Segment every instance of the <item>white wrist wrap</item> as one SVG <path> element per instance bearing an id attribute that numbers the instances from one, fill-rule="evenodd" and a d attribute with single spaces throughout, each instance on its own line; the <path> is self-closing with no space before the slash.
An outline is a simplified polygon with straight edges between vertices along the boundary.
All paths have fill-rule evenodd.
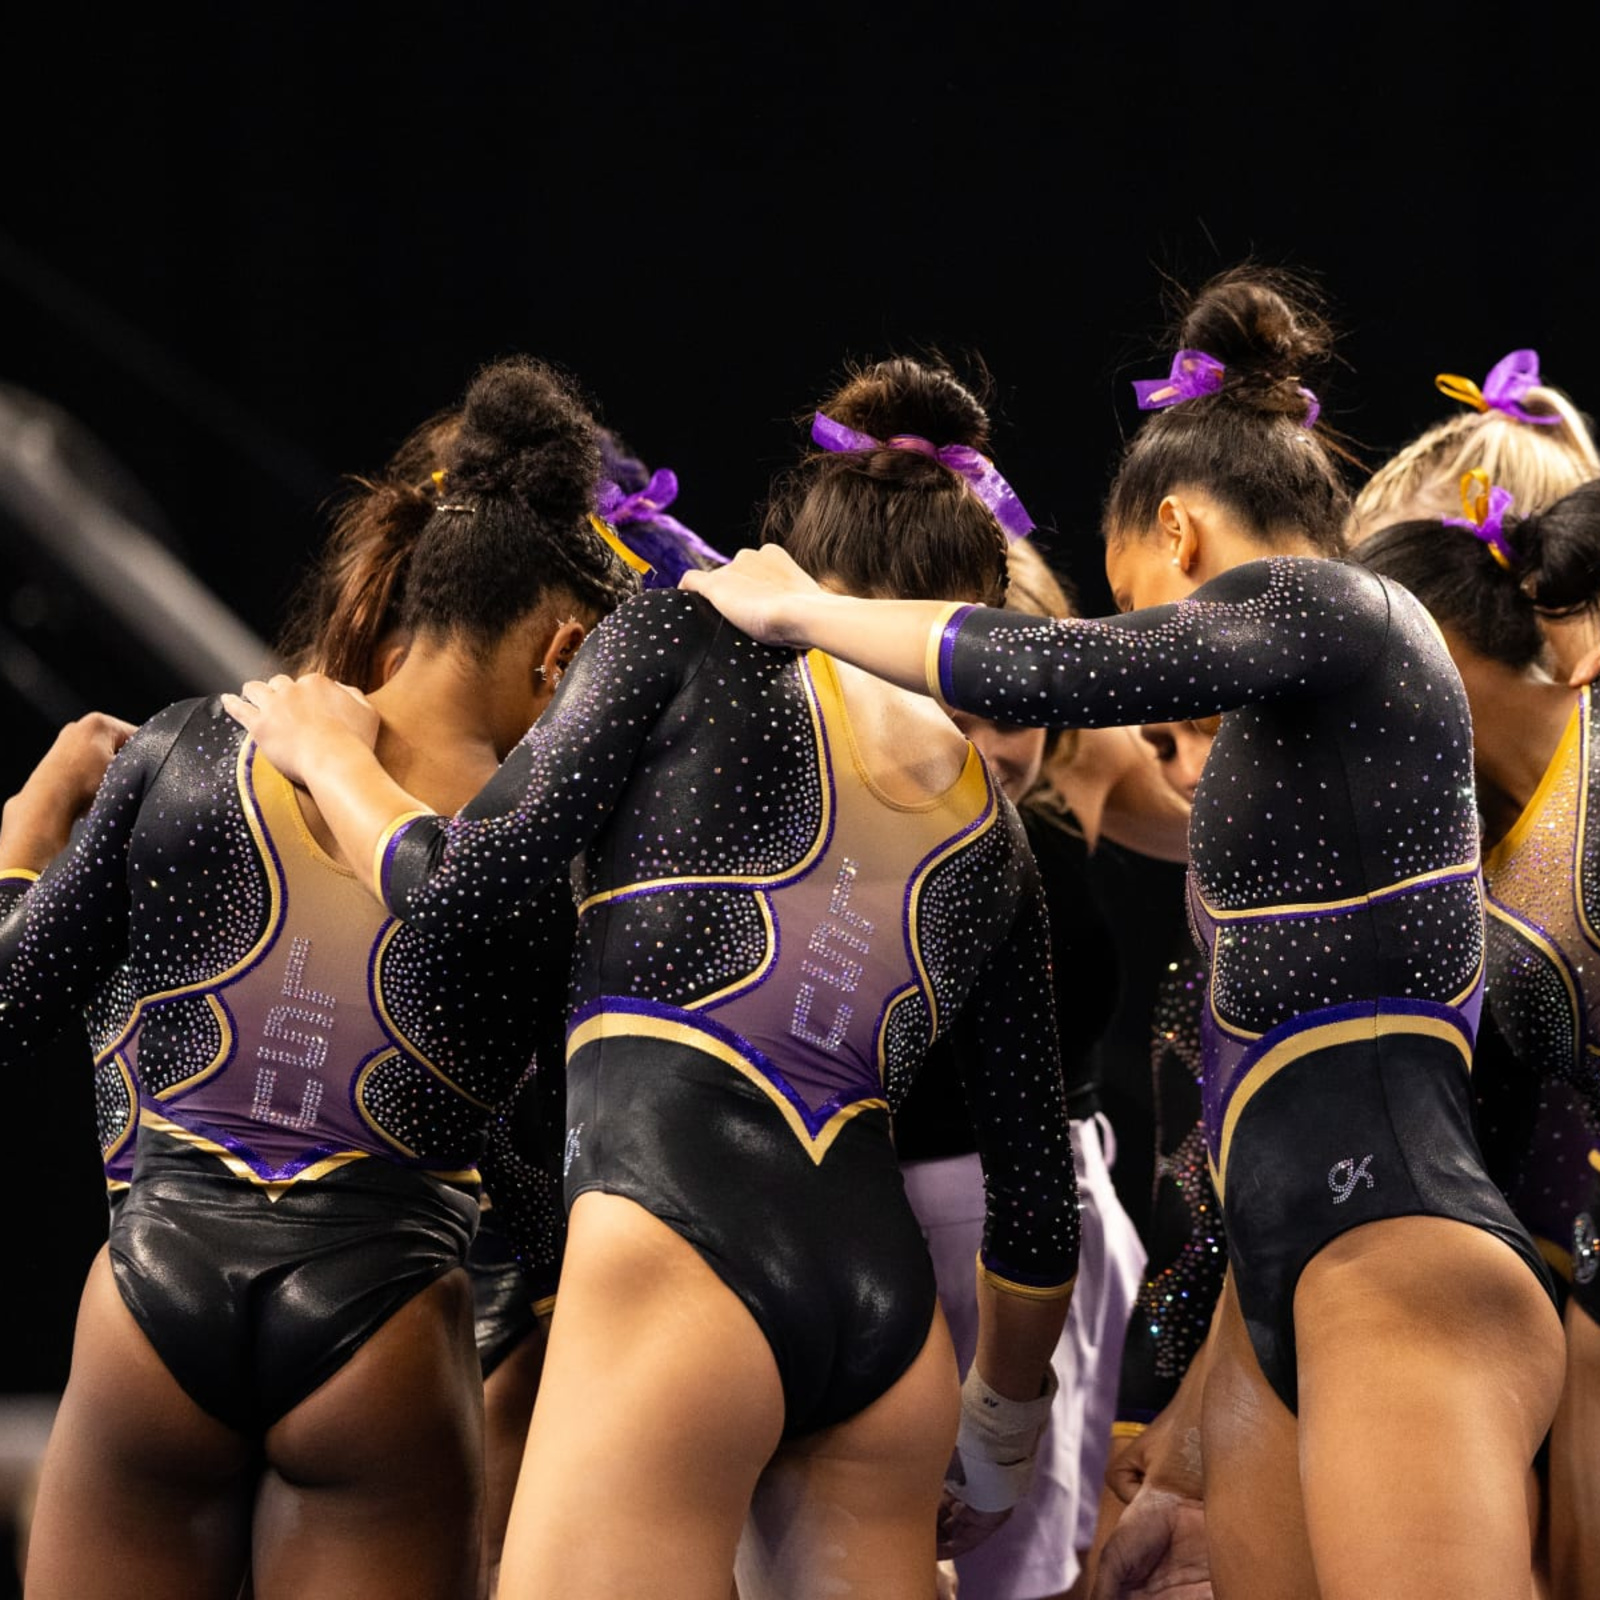
<path id="1" fill-rule="evenodd" d="M 1025 1496 L 1033 1482 L 1037 1442 L 1047 1420 L 1058 1383 L 1052 1370 L 1047 1369 L 1045 1393 L 1033 1401 L 1019 1402 L 1002 1396 L 985 1383 L 974 1364 L 962 1386 L 962 1412 L 957 1444 L 961 1482 L 953 1475 L 946 1483 L 952 1494 L 973 1511 L 996 1512 L 1009 1509 Z"/>

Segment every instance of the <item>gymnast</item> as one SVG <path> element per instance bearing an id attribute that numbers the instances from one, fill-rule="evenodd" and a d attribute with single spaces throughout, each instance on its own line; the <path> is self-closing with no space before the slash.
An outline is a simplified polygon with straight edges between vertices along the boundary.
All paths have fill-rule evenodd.
<path id="1" fill-rule="evenodd" d="M 1453 515 L 1458 509 L 1459 484 L 1465 472 L 1482 469 L 1493 484 L 1512 494 L 1522 515 L 1543 511 L 1576 487 L 1600 476 L 1600 457 L 1588 421 L 1566 394 L 1543 381 L 1537 351 L 1525 349 L 1510 352 L 1492 367 L 1481 383 L 1461 374 L 1439 374 L 1434 383 L 1443 394 L 1468 408 L 1429 427 L 1376 470 L 1356 493 L 1345 541 L 1353 549 L 1378 529 L 1415 519 Z M 1560 678 L 1579 684 L 1600 674 L 1595 617 L 1581 608 L 1565 616 L 1547 616 L 1542 624 L 1552 647 L 1552 666 Z"/>
<path id="2" fill-rule="evenodd" d="M 1438 621 L 1463 680 L 1472 711 L 1478 795 L 1486 832 L 1487 1004 L 1511 1063 L 1481 1058 L 1474 1072 L 1482 1143 L 1491 1170 L 1570 1292 L 1566 1305 L 1567 1375 L 1550 1450 L 1550 1554 L 1553 1594 L 1560 1600 L 1581 1600 L 1600 1568 L 1600 1253 L 1595 1224 L 1600 1210 L 1600 914 L 1593 821 L 1600 712 L 1592 689 L 1555 682 L 1543 669 L 1550 656 L 1546 622 L 1591 613 L 1600 599 L 1600 481 L 1584 484 L 1545 509 L 1519 518 L 1510 493 L 1477 472 L 1465 475 L 1463 515 L 1410 520 L 1376 532 L 1355 551 L 1362 563 L 1408 587 Z"/>
<path id="3" fill-rule="evenodd" d="M 1130 443 L 1106 505 L 1107 573 L 1123 617 L 1046 623 L 979 606 L 866 600 L 822 591 L 778 549 L 745 552 L 723 571 L 685 578 L 739 626 L 772 643 L 824 649 L 903 687 L 997 720 L 1093 725 L 1223 717 L 1191 819 L 1190 910 L 1210 960 L 1205 1089 L 1209 1156 L 1223 1201 L 1231 1267 L 1208 1350 L 1159 1426 L 1149 1477 L 1106 1547 L 1096 1588 L 1102 1596 L 1140 1592 L 1152 1572 L 1209 1576 L 1218 1595 L 1494 1598 L 1527 1592 L 1531 1563 L 1525 1496 L 1530 1464 L 1558 1402 L 1563 1355 L 1550 1284 L 1537 1250 L 1483 1170 L 1472 1136 L 1467 1078 L 1482 982 L 1483 927 L 1467 704 L 1457 675 L 1425 611 L 1399 587 L 1337 560 L 1350 503 L 1306 379 L 1327 340 L 1303 297 L 1254 268 L 1226 272 L 1191 303 L 1169 374 L 1138 385 L 1149 418 Z M 1194 1549 L 1203 1470 L 1205 1546 Z"/>
<path id="4" fill-rule="evenodd" d="M 189 701 L 161 713 L 126 742 L 76 838 L 19 897 L 0 929 L 0 1053 L 18 1062 L 79 1005 L 121 995 L 126 1026 L 108 1055 L 139 1102 L 131 1182 L 85 1290 L 68 1387 L 45 1460 L 29 1556 L 29 1595 L 234 1596 L 248 1568 L 257 1596 L 310 1592 L 476 1596 L 479 1586 L 483 1416 L 463 1260 L 478 1214 L 478 1165 L 525 1222 L 531 1260 L 559 1226 L 558 1196 L 493 1175 L 487 1124 L 523 1081 L 536 1043 L 562 1016 L 568 941 L 533 903 L 485 937 L 421 935 L 385 918 L 340 859 L 319 817 L 212 701 Z M 591 519 L 598 462 L 592 419 L 561 382 L 537 363 L 511 360 L 479 375 L 407 567 L 406 657 L 375 695 L 382 755 L 418 790 L 451 807 L 480 784 L 543 706 L 586 630 L 636 580 Z"/>
<path id="5" fill-rule="evenodd" d="M 502 1594 L 603 1597 L 632 1593 L 725 1600 L 735 1564 L 742 1598 L 835 1594 L 845 1584 L 888 1600 L 923 1600 L 932 1591 L 936 1522 L 960 1549 L 1025 1491 L 1077 1258 L 1076 1191 L 1045 967 L 1048 957 L 1037 875 L 1014 811 L 942 711 L 820 654 L 766 649 L 726 626 L 705 603 L 673 589 L 642 595 L 595 630 L 548 711 L 481 794 L 450 820 L 412 798 L 371 760 L 364 708 L 325 678 L 251 685 L 233 708 L 276 760 L 307 783 L 345 852 L 370 863 L 374 887 L 395 914 L 417 928 L 490 925 L 582 851 L 580 927 L 568 1048 L 568 1252 L 502 1570 Z M 854 375 L 815 424 L 826 444 L 777 489 L 765 527 L 802 565 L 847 593 L 1000 599 L 1015 500 L 986 457 L 987 415 L 943 367 L 894 359 Z M 973 1369 L 960 1393 L 927 1253 L 904 1195 L 888 1120 L 930 1043 L 966 1011 L 987 1048 L 968 1080 L 990 1199 L 977 1279 L 981 1326 Z"/>

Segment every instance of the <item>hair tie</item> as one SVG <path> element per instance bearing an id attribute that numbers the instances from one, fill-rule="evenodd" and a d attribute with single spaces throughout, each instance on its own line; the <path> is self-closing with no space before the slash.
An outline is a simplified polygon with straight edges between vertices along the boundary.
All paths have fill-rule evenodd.
<path id="1" fill-rule="evenodd" d="M 676 500 L 680 486 L 672 469 L 657 469 L 643 489 L 630 494 L 610 479 L 601 479 L 597 487 L 597 514 L 602 526 L 610 526 L 611 538 L 626 549 L 625 559 L 646 575 L 646 587 L 674 587 L 683 573 L 702 562 L 722 566 L 729 559 L 664 510 Z M 635 530 L 630 541 L 615 531 L 624 526 Z"/>
<path id="2" fill-rule="evenodd" d="M 1504 535 L 1504 519 L 1514 502 L 1510 490 L 1491 484 L 1486 469 L 1478 468 L 1466 472 L 1460 482 L 1463 517 L 1442 517 L 1442 526 L 1465 530 L 1486 545 L 1496 562 L 1508 572 L 1513 571 L 1516 558 Z"/>
<path id="3" fill-rule="evenodd" d="M 1491 369 L 1481 388 L 1470 379 L 1456 374 L 1443 373 L 1436 376 L 1436 387 L 1447 396 L 1485 413 L 1492 408 L 1524 423 L 1546 426 L 1559 425 L 1562 420 L 1558 415 L 1532 413 L 1518 403 L 1529 389 L 1541 384 L 1537 351 L 1530 349 L 1512 351 Z"/>
<path id="4" fill-rule="evenodd" d="M 644 574 L 651 570 L 650 563 L 633 552 L 623 541 L 614 529 L 596 513 L 590 513 L 588 519 L 591 527 L 625 564 L 635 571 Z"/>
<path id="5" fill-rule="evenodd" d="M 1202 350 L 1182 349 L 1173 358 L 1170 372 L 1166 378 L 1134 381 L 1138 410 L 1158 410 L 1221 390 L 1225 365 Z"/>
<path id="6" fill-rule="evenodd" d="M 1138 408 L 1144 411 L 1158 410 L 1221 391 L 1226 368 L 1222 362 L 1202 350 L 1186 349 L 1176 352 L 1167 378 L 1133 381 Z M 1310 388 L 1296 383 L 1296 391 L 1306 402 L 1307 410 L 1301 426 L 1312 429 L 1321 415 L 1321 402 Z"/>
<path id="7" fill-rule="evenodd" d="M 977 498 L 994 516 L 1009 540 L 1024 538 L 1036 526 L 1016 495 L 991 460 L 972 447 L 960 444 L 934 445 L 931 441 L 916 435 L 896 435 L 884 441 L 836 422 L 819 411 L 814 416 L 811 432 L 812 441 L 829 453 L 862 453 L 884 448 L 906 450 L 930 457 L 964 480 Z"/>

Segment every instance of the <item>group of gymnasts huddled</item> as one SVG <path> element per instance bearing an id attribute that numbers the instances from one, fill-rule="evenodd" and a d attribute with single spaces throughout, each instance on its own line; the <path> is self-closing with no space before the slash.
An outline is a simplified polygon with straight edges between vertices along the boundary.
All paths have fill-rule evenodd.
<path id="1" fill-rule="evenodd" d="M 669 514 L 677 483 L 633 458 L 565 377 L 533 358 L 499 360 L 345 499 L 284 636 L 291 674 L 167 708 L 137 729 L 97 716 L 68 728 L 5 810 L 0 836 L 0 1057 L 19 1071 L 74 1013 L 87 1025 L 112 1222 L 85 1284 L 67 1387 L 40 1474 L 26 1560 L 29 1597 L 359 1597 L 965 1600 L 1349 1600 L 1600 1596 L 1600 796 L 1600 461 L 1583 418 L 1522 350 L 1477 381 L 1440 379 L 1461 408 L 1368 477 L 1315 390 L 1331 337 L 1302 282 L 1245 266 L 1200 289 L 1149 379 L 1102 517 L 1115 617 L 1076 618 L 993 460 L 984 402 L 939 361 L 896 357 L 855 369 L 809 418 L 810 447 L 774 485 L 755 547 L 728 561 Z M 1117 991 L 1114 943 L 1088 867 L 1099 839 L 1186 862 L 1194 957 L 1173 961 L 1152 1031 L 1193 1100 L 1162 1133 L 1161 1181 L 1178 1193 L 1144 1248 L 1107 1180 L 1114 1144 L 1089 1063 Z"/>

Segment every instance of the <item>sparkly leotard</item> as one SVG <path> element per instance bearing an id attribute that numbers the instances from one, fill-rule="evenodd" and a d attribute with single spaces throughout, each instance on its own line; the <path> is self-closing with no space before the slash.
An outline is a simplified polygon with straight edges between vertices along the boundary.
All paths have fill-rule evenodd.
<path id="1" fill-rule="evenodd" d="M 1424 608 L 1400 587 L 1343 561 L 1276 557 L 1236 566 L 1182 602 L 1101 620 L 1049 622 L 958 606 L 929 632 L 928 687 L 950 705 L 997 720 L 1088 726 L 1172 721 L 1225 713 L 1195 798 L 1190 829 L 1190 914 L 1210 967 L 1204 1028 L 1206 1136 L 1246 1323 L 1266 1375 L 1292 1409 L 1295 1399 L 1292 1292 L 1305 1263 L 1332 1237 L 1369 1219 L 1410 1214 L 1452 1215 L 1501 1236 L 1547 1281 L 1536 1250 L 1484 1172 L 1471 1132 L 1467 1082 L 1482 987 L 1484 935 L 1468 707 L 1458 674 Z"/>
<path id="2" fill-rule="evenodd" d="M 1600 834 L 1593 817 L 1600 798 L 1600 711 L 1591 688 L 1584 688 L 1545 774 L 1517 822 L 1485 858 L 1488 920 L 1488 999 L 1494 1023 L 1516 1061 L 1482 1088 L 1485 1145 L 1492 1158 L 1504 1151 L 1507 1170 L 1496 1172 L 1518 1214 L 1534 1233 L 1559 1273 L 1573 1280 L 1579 1301 L 1592 1316 L 1600 1306 L 1594 1236 L 1594 1150 L 1600 1142 Z"/>
<path id="3" fill-rule="evenodd" d="M 1046 932 L 1037 879 L 1016 816 L 973 751 L 955 784 L 919 805 L 901 805 L 880 791 L 859 756 L 832 661 L 756 645 L 687 593 L 661 590 L 625 603 L 591 635 L 553 704 L 487 788 L 454 819 L 403 818 L 379 848 L 378 883 L 391 909 L 423 928 L 482 925 L 585 851 L 568 1057 L 567 1198 L 595 1189 L 631 1197 L 689 1240 L 749 1308 L 773 1348 L 785 1386 L 788 1431 L 808 1431 L 851 1415 L 889 1387 L 923 1347 L 935 1303 L 931 1267 L 902 1186 L 888 1121 L 931 1041 L 967 1009 L 989 1047 L 967 1081 L 990 1193 L 982 1265 L 1001 1288 L 1029 1296 L 1064 1294 L 1076 1266 L 1075 1185 L 1046 971 Z"/>
<path id="4" fill-rule="evenodd" d="M 1201 1027 L 1206 986 L 1204 961 L 1192 951 L 1170 964 L 1158 991 L 1152 1022 L 1152 1079 L 1157 1141 L 1154 1200 L 1150 1214 L 1148 1271 L 1138 1294 L 1123 1351 L 1115 1432 L 1137 1434 L 1168 1404 L 1206 1338 L 1225 1275 L 1227 1260 L 1224 1223 L 1209 1169 L 1205 1125 L 1201 1112 L 1204 1078 Z"/>
<path id="5" fill-rule="evenodd" d="M 562 1227 L 553 1173 L 513 1163 L 496 1138 L 518 1096 L 537 1094 L 529 1066 L 541 1039 L 559 1038 L 570 929 L 555 907 L 530 906 L 487 939 L 470 933 L 425 937 L 385 916 L 354 876 L 315 845 L 291 789 L 214 701 L 177 704 L 145 725 L 116 759 L 75 842 L 15 902 L 0 928 L 0 1059 L 18 1063 L 75 1009 L 88 1007 L 100 1065 L 100 1106 L 110 1169 L 129 1171 L 132 1184 L 112 1223 L 111 1260 L 120 1292 L 173 1374 L 207 1411 L 244 1430 L 268 1425 L 329 1375 L 404 1300 L 462 1259 L 475 1221 L 479 1163 L 534 1268 L 553 1282 Z"/>

